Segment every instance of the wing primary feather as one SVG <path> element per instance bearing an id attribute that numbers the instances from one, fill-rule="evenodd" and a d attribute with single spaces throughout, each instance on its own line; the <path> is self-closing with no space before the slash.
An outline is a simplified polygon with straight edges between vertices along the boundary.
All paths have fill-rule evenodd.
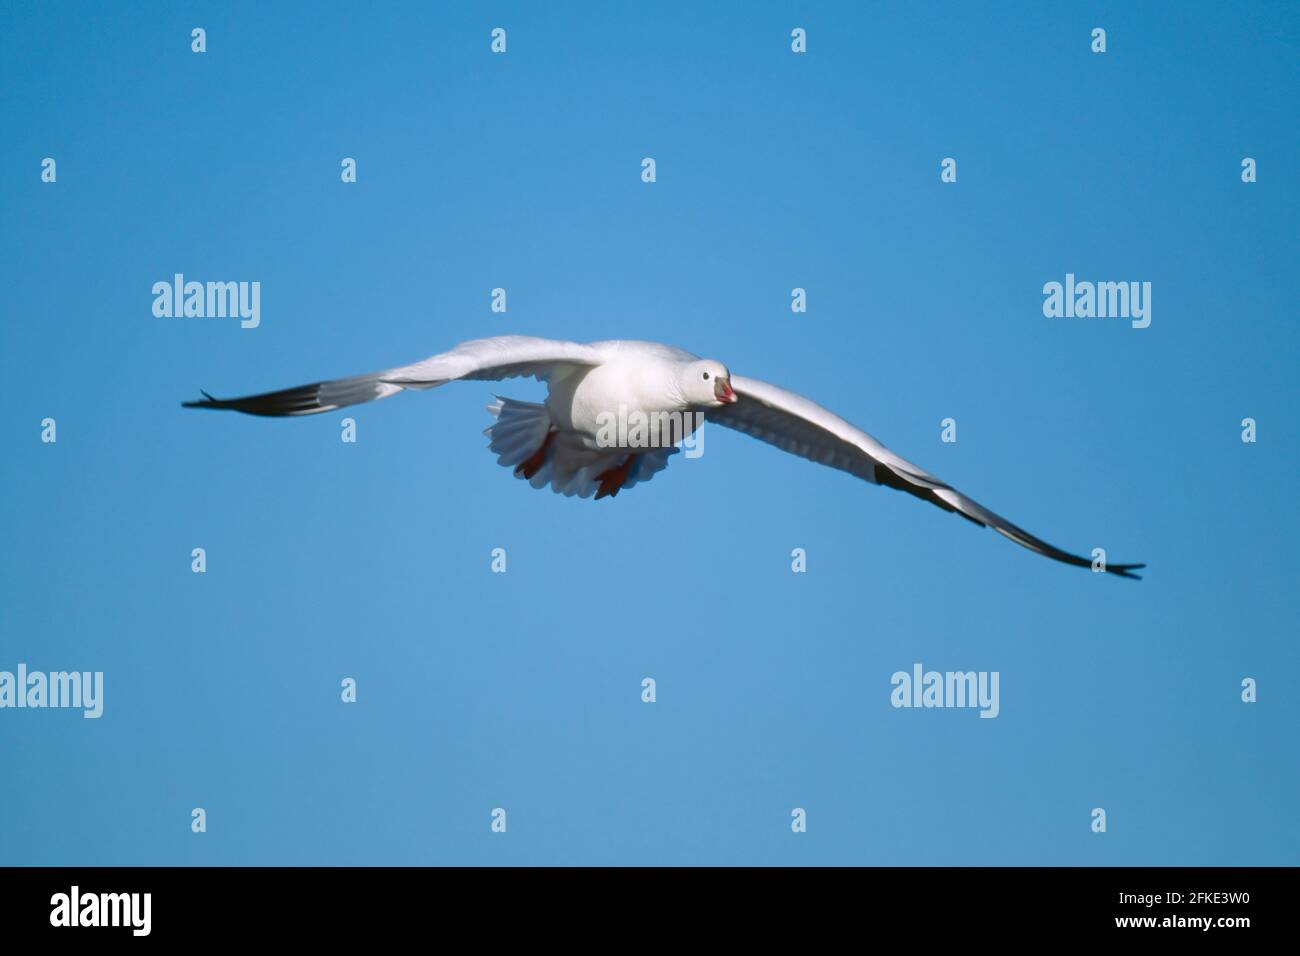
<path id="1" fill-rule="evenodd" d="M 1066 552 L 1023 530 L 913 464 L 899 457 L 870 435 L 808 399 L 767 383 L 734 375 L 730 381 L 740 401 L 706 413 L 709 420 L 747 434 L 787 452 L 841 470 L 870 482 L 905 492 L 983 527 L 988 527 L 1021 546 L 1054 560 L 1080 567 L 1093 567 L 1091 559 Z M 1119 577 L 1141 579 L 1133 572 L 1146 566 L 1140 563 L 1106 563 L 1104 570 Z"/>
<path id="2" fill-rule="evenodd" d="M 279 417 L 313 414 L 387 397 L 405 389 L 429 389 L 457 379 L 497 380 L 529 375 L 544 379 L 561 369 L 599 364 L 603 352 L 598 348 L 570 342 L 522 336 L 500 336 L 461 343 L 449 351 L 409 365 L 369 374 L 313 383 L 275 391 L 228 399 L 218 399 L 203 391 L 203 400 L 182 403 L 182 407 L 233 410 L 260 416 Z"/>

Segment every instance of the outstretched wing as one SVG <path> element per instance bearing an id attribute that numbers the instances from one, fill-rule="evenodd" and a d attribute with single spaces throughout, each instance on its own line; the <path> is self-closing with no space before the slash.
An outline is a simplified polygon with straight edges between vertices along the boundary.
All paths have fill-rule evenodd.
<path id="1" fill-rule="evenodd" d="M 790 453 L 854 475 L 867 481 L 904 491 L 994 530 L 1036 553 L 1073 565 L 1091 568 L 1091 560 L 1063 551 L 1007 521 L 923 470 L 890 451 L 875 438 L 804 397 L 764 382 L 733 375 L 730 383 L 740 399 L 735 403 L 706 412 L 707 420 L 741 431 Z M 1145 564 L 1107 564 L 1105 570 L 1123 577 L 1139 578 L 1132 572 Z"/>
<path id="2" fill-rule="evenodd" d="M 204 392 L 201 400 L 182 403 L 184 407 L 234 410 L 255 415 L 280 417 L 313 414 L 387 397 L 405 389 L 427 389 L 458 379 L 499 380 L 513 377 L 532 376 L 545 381 L 559 371 L 601 363 L 600 349 L 578 343 L 523 336 L 501 336 L 464 342 L 449 351 L 409 365 L 368 374 L 313 383 L 276 391 L 229 399 L 216 399 Z"/>

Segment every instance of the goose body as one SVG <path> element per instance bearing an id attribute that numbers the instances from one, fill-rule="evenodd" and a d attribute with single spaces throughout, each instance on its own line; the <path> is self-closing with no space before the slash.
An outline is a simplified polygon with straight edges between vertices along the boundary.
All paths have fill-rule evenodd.
<path id="1" fill-rule="evenodd" d="M 231 399 L 217 399 L 205 393 L 202 400 L 183 403 L 186 407 L 230 410 L 273 417 L 313 414 L 387 397 L 405 390 L 425 390 L 458 380 L 495 381 L 530 375 L 548 384 L 547 400 L 541 404 L 501 398 L 487 408 L 497 420 L 486 430 L 498 462 L 535 487 L 582 497 L 611 498 L 665 469 L 680 443 L 707 421 L 735 429 L 792 454 L 847 473 L 868 482 L 901 490 L 994 531 L 1039 554 L 1074 566 L 1094 567 L 1090 559 L 1058 549 L 987 509 L 924 470 L 894 454 L 874 437 L 805 397 L 761 381 L 733 375 L 725 364 L 653 341 L 613 340 L 586 344 L 523 336 L 501 336 L 469 341 L 419 362 L 372 373 Z M 1133 579 L 1143 564 L 1107 564 L 1097 570 Z"/>

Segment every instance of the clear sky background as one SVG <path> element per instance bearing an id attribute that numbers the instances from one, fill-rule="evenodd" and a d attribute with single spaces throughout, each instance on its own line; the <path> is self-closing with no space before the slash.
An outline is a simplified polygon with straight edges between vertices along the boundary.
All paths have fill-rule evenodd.
<path id="1" fill-rule="evenodd" d="M 5 292 L 0 337 L 0 669 L 103 670 L 106 713 L 0 710 L 0 864 L 1297 864 L 1300 860 L 1297 448 L 1297 5 L 1292 3 L 898 4 L 22 4 L 0 11 L 0 272 Z M 920 501 L 793 458 L 739 434 L 708 427 L 704 452 L 612 501 L 569 500 L 519 483 L 484 450 L 490 394 L 538 398 L 538 382 L 466 383 L 306 419 L 269 420 L 180 409 L 200 388 L 228 396 L 404 364 L 474 337 L 510 332 L 582 340 L 624 337 L 664 340 L 810 396 L 986 505 L 1063 548 L 1150 564 L 1141 583 L 1057 565 Z M 890 707 L 890 675 L 913 666 L 1001 672 L 1001 716 Z M 190 279 L 261 281 L 261 327 L 219 319 L 154 318 L 151 286 L 181 271 Z M 1152 322 L 1044 318 L 1042 286 L 1066 276 L 1152 282 Z M 490 29 L 508 30 L 508 53 L 490 54 Z M 340 183 L 341 158 L 357 159 L 358 183 Z M 808 313 L 791 313 L 791 288 L 807 288 Z M 1258 704 L 1240 702 L 1242 678 L 1258 680 Z M 808 54 L 790 52 L 793 27 L 808 30 Z M 942 158 L 958 159 L 958 182 L 940 183 Z M 358 680 L 359 702 L 340 702 L 342 678 Z M 508 289 L 508 314 L 488 309 L 496 286 Z M 1108 30 L 1106 54 L 1089 52 L 1094 26 Z M 207 28 L 208 53 L 190 52 L 194 26 Z M 1107 809 L 1108 832 L 1090 832 L 1092 807 Z M 493 807 L 508 811 L 506 834 L 489 832 Z M 190 573 L 192 548 L 207 549 L 207 573 Z M 193 807 L 206 808 L 208 833 L 190 832 Z M 357 443 L 339 440 L 345 414 L 357 420 Z M 1258 421 L 1258 443 L 1241 442 L 1242 418 Z M 1245 156 L 1258 160 L 1258 183 L 1240 181 Z M 44 417 L 57 419 L 57 444 L 40 442 Z M 957 419 L 958 442 L 939 441 L 944 417 Z M 508 573 L 489 572 L 496 547 L 508 550 Z M 641 703 L 642 678 L 657 680 L 658 702 Z M 57 183 L 39 180 L 45 156 L 57 159 Z M 791 573 L 794 547 L 807 549 L 807 573 Z M 807 810 L 807 833 L 790 832 L 794 807 Z M 640 181 L 645 156 L 657 160 L 657 183 Z"/>

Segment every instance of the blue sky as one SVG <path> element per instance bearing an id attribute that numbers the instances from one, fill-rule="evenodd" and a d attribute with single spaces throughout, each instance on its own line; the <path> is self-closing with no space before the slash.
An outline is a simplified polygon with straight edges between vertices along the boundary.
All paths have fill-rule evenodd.
<path id="1" fill-rule="evenodd" d="M 1299 860 L 1296 434 L 1297 8 L 1292 4 L 909 4 L 123 5 L 17 3 L 0 12 L 0 269 L 7 294 L 0 344 L 3 522 L 0 669 L 104 671 L 105 715 L 0 709 L 0 862 L 14 864 L 1296 864 Z M 1140 584 L 1061 566 L 918 501 L 709 428 L 704 454 L 611 501 L 578 501 L 530 490 L 493 462 L 481 433 L 491 392 L 536 399 L 538 383 L 463 384 L 307 419 L 271 420 L 181 410 L 199 389 L 237 395 L 407 363 L 473 337 L 512 332 L 571 339 L 648 338 L 672 343 L 814 398 L 996 511 L 1063 548 L 1150 564 Z M 1000 672 L 1000 715 L 890 707 L 890 675 L 919 661 L 928 669 Z M 153 317 L 151 286 L 179 271 L 192 279 L 260 281 L 262 322 Z M 1071 272 L 1081 279 L 1152 282 L 1152 323 L 1044 317 L 1042 286 Z M 508 289 L 508 314 L 489 311 L 492 288 Z M 358 182 L 340 183 L 341 158 L 357 159 Z M 808 312 L 790 312 L 791 288 L 807 289 Z M 940 183 L 942 158 L 958 160 L 957 183 Z M 489 832 L 492 808 L 507 809 L 507 833 Z M 358 703 L 339 701 L 344 676 L 358 681 Z M 1258 680 L 1258 703 L 1240 701 L 1242 678 Z M 1091 808 L 1106 808 L 1107 833 L 1090 832 Z M 339 440 L 344 414 L 357 420 L 357 443 Z M 1241 182 L 1242 157 L 1258 160 L 1258 182 Z M 507 54 L 488 51 L 496 26 L 507 29 Z M 808 53 L 789 50 L 795 26 L 808 30 Z M 207 549 L 207 573 L 190 572 L 192 548 Z M 207 29 L 207 53 L 190 52 L 193 27 Z M 193 807 L 208 811 L 207 833 L 190 832 Z M 944 417 L 957 419 L 958 442 L 939 441 Z M 1107 52 L 1089 52 L 1095 26 L 1107 29 Z M 1258 442 L 1241 442 L 1242 418 L 1258 421 Z M 807 549 L 808 572 L 791 573 L 794 547 Z M 658 701 L 641 703 L 642 678 L 657 680 Z M 496 547 L 507 549 L 507 574 L 488 569 Z M 790 831 L 794 807 L 807 810 L 807 833 Z M 57 182 L 41 182 L 42 158 L 57 160 Z"/>

